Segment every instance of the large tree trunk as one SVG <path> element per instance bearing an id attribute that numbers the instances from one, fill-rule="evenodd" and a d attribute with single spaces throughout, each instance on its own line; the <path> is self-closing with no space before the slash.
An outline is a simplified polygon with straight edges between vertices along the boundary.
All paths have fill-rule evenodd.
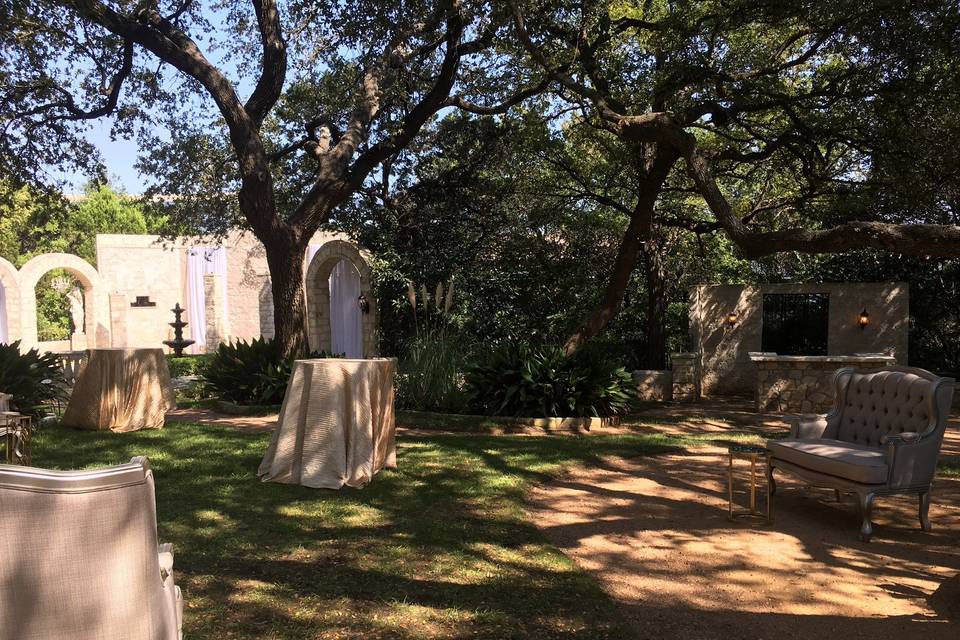
<path id="1" fill-rule="evenodd" d="M 644 356 L 642 359 L 644 368 L 657 370 L 666 368 L 667 350 L 666 312 L 669 301 L 668 294 L 668 284 L 663 263 L 662 246 L 658 239 L 652 236 L 643 246 L 642 250 L 648 302 L 647 306 L 646 329 L 647 342 Z"/>
<path id="2" fill-rule="evenodd" d="M 286 357 L 300 358 L 308 353 L 308 344 L 306 330 L 306 307 L 303 265 L 306 247 L 292 233 L 279 235 L 263 240 L 266 250 L 267 260 L 271 278 L 274 309 L 275 342 Z"/>
<path id="3" fill-rule="evenodd" d="M 564 353 L 569 356 L 576 352 L 585 342 L 599 333 L 620 310 L 627 285 L 636 266 L 638 254 L 644 241 L 649 238 L 655 205 L 667 176 L 679 157 L 674 151 L 657 148 L 654 152 L 646 174 L 640 179 L 638 200 L 631 215 L 630 222 L 622 238 L 611 275 L 600 302 L 590 315 L 567 339 L 564 346 Z"/>

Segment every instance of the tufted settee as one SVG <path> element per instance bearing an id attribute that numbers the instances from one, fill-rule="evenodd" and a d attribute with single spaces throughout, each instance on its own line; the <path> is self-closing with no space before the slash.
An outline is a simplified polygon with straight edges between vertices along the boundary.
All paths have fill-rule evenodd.
<path id="1" fill-rule="evenodd" d="M 833 409 L 825 415 L 801 417 L 792 424 L 790 438 L 778 441 L 768 441 L 768 474 L 771 492 L 775 492 L 774 471 L 779 470 L 799 477 L 817 486 L 834 488 L 839 501 L 842 492 L 857 493 L 862 517 L 860 538 L 868 542 L 872 534 L 871 512 L 875 496 L 898 493 L 916 493 L 919 497 L 919 519 L 924 530 L 931 529 L 928 514 L 931 487 L 950 410 L 954 389 L 954 379 L 939 377 L 922 369 L 903 367 L 888 367 L 875 370 L 840 369 L 834 374 L 835 397 Z"/>

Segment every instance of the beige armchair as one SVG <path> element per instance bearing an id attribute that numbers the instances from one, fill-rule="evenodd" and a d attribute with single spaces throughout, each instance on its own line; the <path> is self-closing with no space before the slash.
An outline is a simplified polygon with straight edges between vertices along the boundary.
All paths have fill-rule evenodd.
<path id="1" fill-rule="evenodd" d="M 153 475 L 147 459 L 140 456 L 123 465 L 91 471 L 52 471 L 27 467 L 0 465 L 0 640 L 180 640 L 181 634 L 182 599 L 172 574 L 173 556 L 170 545 L 158 545 Z"/>
<path id="2" fill-rule="evenodd" d="M 815 485 L 834 489 L 839 501 L 842 492 L 854 492 L 858 496 L 862 519 L 860 538 L 868 542 L 872 534 L 872 509 L 875 496 L 902 493 L 916 493 L 919 498 L 919 520 L 924 531 L 930 530 L 929 515 L 930 491 L 949 414 L 954 390 L 954 379 L 939 377 L 922 369 L 903 367 L 890 367 L 876 370 L 839 369 L 834 376 L 835 395 L 834 408 L 823 416 L 803 416 L 793 424 L 789 439 L 768 442 L 768 474 L 771 492 L 775 492 L 774 471 L 779 470 L 795 475 Z"/>

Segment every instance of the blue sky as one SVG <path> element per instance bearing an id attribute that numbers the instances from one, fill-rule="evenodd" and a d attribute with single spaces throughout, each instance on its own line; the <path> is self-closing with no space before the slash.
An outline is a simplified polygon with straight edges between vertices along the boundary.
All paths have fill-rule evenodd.
<path id="1" fill-rule="evenodd" d="M 86 138 L 98 147 L 103 157 L 111 182 L 116 186 L 129 193 L 134 194 L 142 192 L 146 185 L 146 180 L 140 176 L 134 167 L 137 157 L 137 145 L 135 140 L 125 140 L 119 139 L 113 142 L 110 138 L 110 131 L 112 124 L 112 118 L 101 118 L 92 122 Z M 69 184 L 66 190 L 75 193 L 80 192 L 88 178 L 82 174 L 75 173 L 68 176 Z"/>

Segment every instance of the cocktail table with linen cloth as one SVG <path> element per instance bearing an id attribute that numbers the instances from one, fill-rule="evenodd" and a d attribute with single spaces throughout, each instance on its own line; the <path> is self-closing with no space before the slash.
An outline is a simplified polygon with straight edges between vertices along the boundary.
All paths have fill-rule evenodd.
<path id="1" fill-rule="evenodd" d="M 87 364 L 78 376 L 62 421 L 67 426 L 94 430 L 131 431 L 163 427 L 166 412 L 177 407 L 165 354 L 160 348 L 116 348 L 112 349 L 92 349 L 87 352 Z"/>
<path id="2" fill-rule="evenodd" d="M 357 488 L 365 486 L 381 468 L 396 468 L 394 397 L 394 378 L 397 359 L 351 359 L 326 358 L 296 361 L 286 391 L 276 429 L 258 472 L 261 480 L 320 488 L 338 489 L 345 485 Z"/>

